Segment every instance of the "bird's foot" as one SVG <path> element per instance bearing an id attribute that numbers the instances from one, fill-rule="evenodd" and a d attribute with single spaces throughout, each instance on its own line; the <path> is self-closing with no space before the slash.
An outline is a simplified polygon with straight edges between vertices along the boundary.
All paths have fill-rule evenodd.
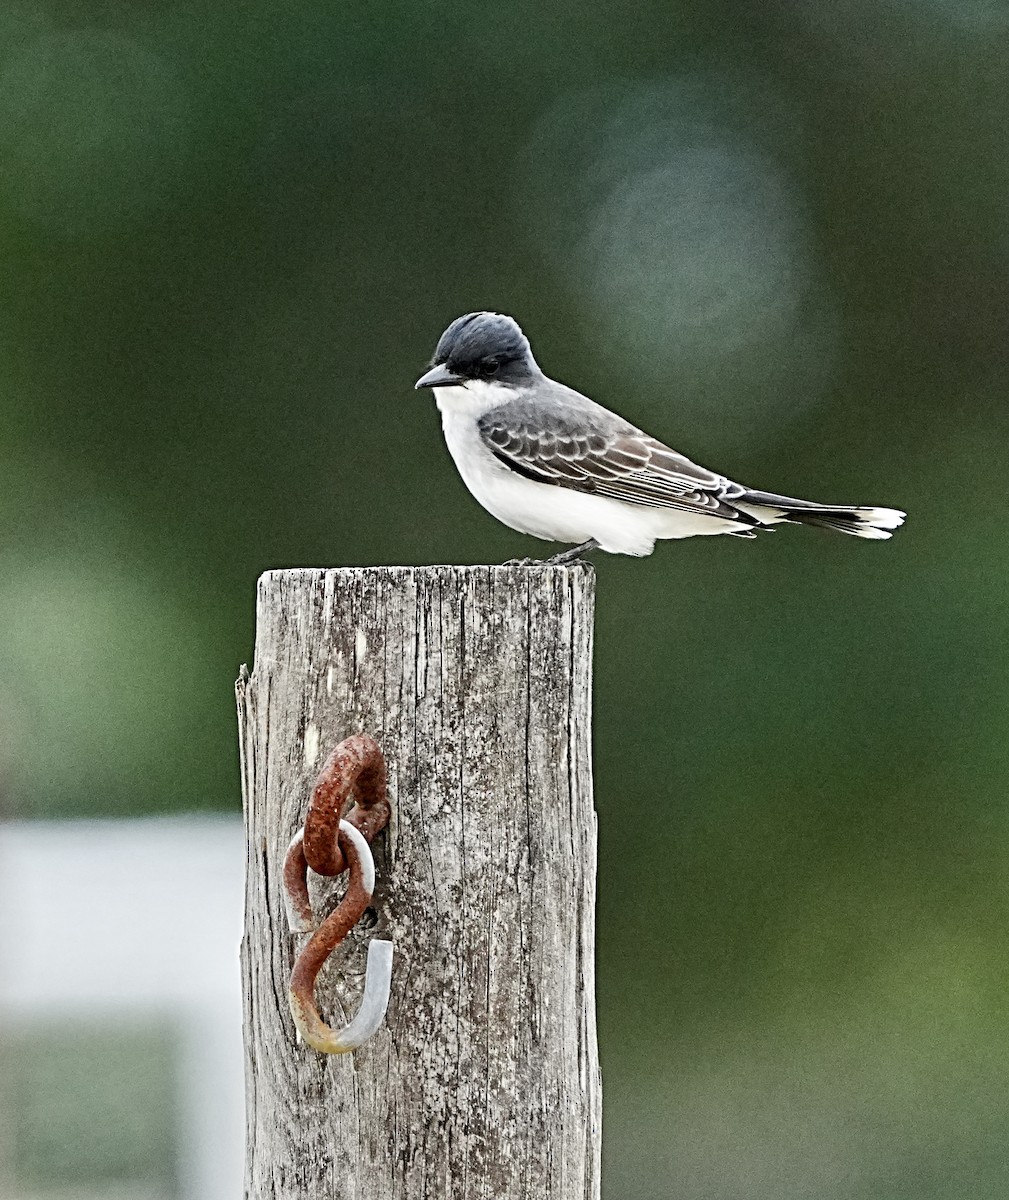
<path id="1" fill-rule="evenodd" d="M 531 567 L 549 565 L 568 565 L 580 560 L 583 554 L 598 548 L 598 542 L 594 539 L 589 539 L 588 541 L 546 559 L 524 558 L 507 560 L 502 566 L 519 567 Z"/>

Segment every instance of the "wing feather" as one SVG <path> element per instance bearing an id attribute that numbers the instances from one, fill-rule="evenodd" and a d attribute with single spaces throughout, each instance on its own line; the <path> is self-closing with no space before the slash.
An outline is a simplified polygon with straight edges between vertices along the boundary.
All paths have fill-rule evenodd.
<path id="1" fill-rule="evenodd" d="M 576 393 L 569 393 L 580 401 L 582 407 L 515 403 L 501 406 L 483 415 L 478 422 L 481 438 L 503 464 L 534 480 L 639 505 L 686 510 L 739 521 L 744 526 L 758 523 L 752 516 L 734 507 L 730 501 L 743 495 L 745 488 L 697 464 Z"/>

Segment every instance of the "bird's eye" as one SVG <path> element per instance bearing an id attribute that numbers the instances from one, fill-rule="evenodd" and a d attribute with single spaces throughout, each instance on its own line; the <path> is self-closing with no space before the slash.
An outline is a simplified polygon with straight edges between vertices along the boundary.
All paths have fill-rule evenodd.
<path id="1" fill-rule="evenodd" d="M 484 375 L 492 376 L 496 374 L 500 366 L 500 362 L 497 358 L 483 359 L 482 366 Z"/>

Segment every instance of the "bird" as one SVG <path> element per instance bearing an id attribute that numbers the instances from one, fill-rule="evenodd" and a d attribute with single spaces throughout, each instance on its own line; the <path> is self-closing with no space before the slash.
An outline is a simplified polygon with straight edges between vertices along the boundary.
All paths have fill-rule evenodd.
<path id="1" fill-rule="evenodd" d="M 905 519 L 904 511 L 888 507 L 821 504 L 747 487 L 696 463 L 617 414 L 545 374 L 535 360 L 528 339 L 514 318 L 493 311 L 476 311 L 453 320 L 440 337 L 428 370 L 415 382 L 415 388 L 433 390 L 449 452 L 468 490 L 487 511 L 512 529 L 548 541 L 576 545 L 546 560 L 550 563 L 571 563 L 590 550 L 635 556 L 649 556 L 658 540 L 722 534 L 749 539 L 781 522 L 812 525 L 868 539 L 888 540 Z"/>

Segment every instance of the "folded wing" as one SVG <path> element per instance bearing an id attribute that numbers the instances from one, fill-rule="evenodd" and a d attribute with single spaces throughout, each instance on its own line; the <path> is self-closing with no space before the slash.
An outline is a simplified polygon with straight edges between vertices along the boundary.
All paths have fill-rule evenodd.
<path id="1" fill-rule="evenodd" d="M 737 521 L 744 528 L 761 524 L 751 515 L 736 508 L 731 501 L 743 495 L 746 489 L 699 465 L 573 392 L 586 407 L 581 412 L 571 405 L 509 404 L 485 413 L 478 421 L 481 437 L 496 458 L 511 469 L 536 481 L 637 505 L 675 509 Z"/>

